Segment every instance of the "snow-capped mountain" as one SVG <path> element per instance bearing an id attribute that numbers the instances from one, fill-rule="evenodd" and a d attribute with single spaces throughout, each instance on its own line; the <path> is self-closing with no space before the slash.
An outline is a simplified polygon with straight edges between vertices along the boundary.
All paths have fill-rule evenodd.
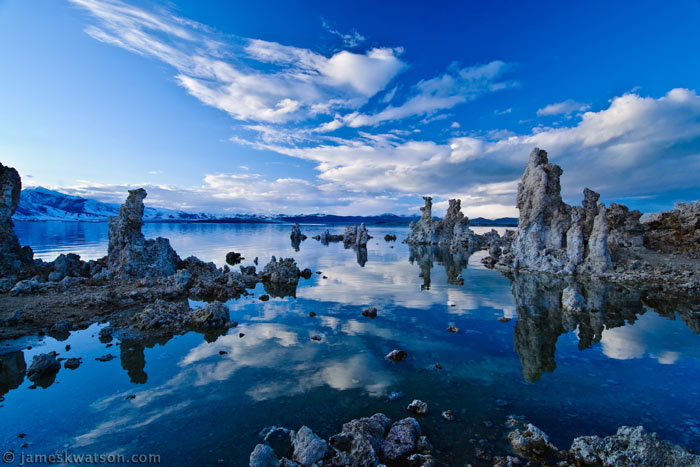
<path id="1" fill-rule="evenodd" d="M 39 187 L 22 189 L 19 203 L 13 219 L 21 221 L 45 221 L 49 220 L 72 221 L 104 221 L 109 217 L 118 215 L 119 205 L 73 196 Z M 181 211 L 165 209 L 158 209 L 146 206 L 144 213 L 144 221 L 183 221 L 214 220 L 216 216 L 204 213 L 194 214 Z"/>

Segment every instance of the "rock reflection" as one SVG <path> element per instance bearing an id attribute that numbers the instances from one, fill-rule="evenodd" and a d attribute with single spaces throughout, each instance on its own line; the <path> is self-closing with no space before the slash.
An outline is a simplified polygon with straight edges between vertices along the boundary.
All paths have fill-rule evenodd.
<path id="1" fill-rule="evenodd" d="M 435 263 L 443 265 L 447 275 L 448 283 L 453 284 L 459 284 L 462 271 L 467 268 L 470 253 L 463 251 L 452 251 L 448 248 L 438 246 L 422 245 L 409 246 L 409 261 L 418 265 L 421 271 L 419 275 L 423 279 L 422 290 L 429 290 L 431 283 L 431 270 Z"/>
<path id="2" fill-rule="evenodd" d="M 0 396 L 2 396 L 10 391 L 19 387 L 24 380 L 27 367 L 23 351 L 15 351 L 0 356 Z"/>
<path id="3" fill-rule="evenodd" d="M 148 379 L 148 374 L 144 371 L 146 363 L 144 352 L 145 347 L 143 343 L 134 339 L 123 339 L 120 348 L 120 359 L 122 368 L 126 370 L 131 382 L 137 384 L 145 384 Z"/>
<path id="4" fill-rule="evenodd" d="M 580 350 L 586 349 L 602 341 L 604 332 L 635 323 L 646 311 L 653 310 L 661 316 L 673 319 L 676 313 L 696 335 L 700 329 L 700 314 L 689 305 L 641 290 L 589 278 L 585 280 L 536 274 L 517 274 L 512 279 L 512 288 L 518 318 L 514 333 L 514 345 L 521 361 L 524 380 L 531 382 L 539 380 L 544 372 L 552 372 L 556 369 L 555 356 L 556 344 L 560 335 L 577 330 Z M 568 300 L 567 296 L 580 297 L 579 302 Z"/>

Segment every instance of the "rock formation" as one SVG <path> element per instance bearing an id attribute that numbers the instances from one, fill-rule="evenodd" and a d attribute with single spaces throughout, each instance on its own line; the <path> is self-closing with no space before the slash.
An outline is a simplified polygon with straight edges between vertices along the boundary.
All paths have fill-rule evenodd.
<path id="1" fill-rule="evenodd" d="M 604 276 L 620 281 L 649 280 L 662 283 L 662 287 L 694 290 L 698 282 L 694 278 L 699 268 L 697 263 L 691 264 L 668 262 L 660 267 L 649 255 L 654 253 L 677 253 L 691 259 L 700 256 L 700 203 L 679 203 L 673 211 L 642 217 L 642 213 L 613 202 L 609 208 L 599 201 L 600 194 L 585 188 L 582 206 L 570 206 L 562 201 L 560 181 L 562 170 L 558 165 L 549 163 L 546 151 L 534 148 L 518 188 L 517 206 L 520 211 L 517 233 L 513 237 L 503 238 L 484 260 L 484 264 L 510 270 L 524 270 L 567 275 L 585 273 Z"/>
<path id="2" fill-rule="evenodd" d="M 411 245 L 437 245 L 455 250 L 472 251 L 487 247 L 499 242 L 500 237 L 494 230 L 485 236 L 476 234 L 468 227 L 469 219 L 461 211 L 461 201 L 456 199 L 450 199 L 446 214 L 442 220 L 435 220 L 432 216 L 432 197 L 424 197 L 425 206 L 421 208 L 422 214 L 421 219 L 410 224 L 408 237 L 405 242 Z"/>
<path id="3" fill-rule="evenodd" d="M 30 247 L 21 247 L 14 231 L 14 226 L 11 218 L 18 206 L 21 190 L 21 179 L 18 173 L 14 168 L 6 167 L 0 163 L 0 279 L 9 276 L 15 276 L 20 278 L 29 276 L 33 271 L 33 253 Z"/>
<path id="4" fill-rule="evenodd" d="M 302 233 L 301 230 L 299 223 L 292 225 L 290 237 L 293 240 L 304 240 L 308 237 Z"/>
<path id="5" fill-rule="evenodd" d="M 174 274 L 182 263 L 180 258 L 170 245 L 169 240 L 159 237 L 153 240 L 146 240 L 141 231 L 143 220 L 144 205 L 143 200 L 147 195 L 146 191 L 142 188 L 130 191 L 126 201 L 120 208 L 118 217 L 109 218 L 109 233 L 108 263 L 109 271 L 114 275 L 120 277 L 165 277 Z"/>

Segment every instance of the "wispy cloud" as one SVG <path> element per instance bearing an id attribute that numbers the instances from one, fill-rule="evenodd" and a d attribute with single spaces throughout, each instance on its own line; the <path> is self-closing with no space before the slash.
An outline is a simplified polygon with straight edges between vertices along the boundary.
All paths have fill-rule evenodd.
<path id="1" fill-rule="evenodd" d="M 577 112 L 583 112 L 591 108 L 589 104 L 581 103 L 570 99 L 562 102 L 550 104 L 537 110 L 537 115 L 541 116 L 562 115 L 560 114 L 568 115 Z"/>
<path id="2" fill-rule="evenodd" d="M 348 33 L 342 33 L 330 26 L 330 25 L 326 20 L 322 18 L 322 25 L 325 30 L 329 33 L 336 36 L 340 37 L 342 40 L 343 46 L 350 48 L 356 47 L 367 39 L 356 30 L 352 30 Z"/>

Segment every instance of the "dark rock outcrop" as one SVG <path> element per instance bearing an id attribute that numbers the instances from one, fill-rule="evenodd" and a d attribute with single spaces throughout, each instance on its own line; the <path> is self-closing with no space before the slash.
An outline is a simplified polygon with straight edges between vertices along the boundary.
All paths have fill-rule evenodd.
<path id="1" fill-rule="evenodd" d="M 656 214 L 650 214 L 641 219 L 646 229 L 643 235 L 643 242 L 646 247 L 652 250 L 663 253 L 676 253 L 695 259 L 700 258 L 700 200 L 693 203 L 677 203 L 673 210 Z"/>
<path id="2" fill-rule="evenodd" d="M 21 191 L 21 179 L 18 173 L 14 168 L 6 167 L 0 163 L 0 278 L 9 276 L 13 276 L 19 279 L 30 276 L 34 270 L 33 253 L 30 247 L 21 247 L 14 231 L 14 225 L 12 221 L 12 217 L 18 205 Z M 4 288 L 10 288 L 16 280 L 8 285 Z"/>

